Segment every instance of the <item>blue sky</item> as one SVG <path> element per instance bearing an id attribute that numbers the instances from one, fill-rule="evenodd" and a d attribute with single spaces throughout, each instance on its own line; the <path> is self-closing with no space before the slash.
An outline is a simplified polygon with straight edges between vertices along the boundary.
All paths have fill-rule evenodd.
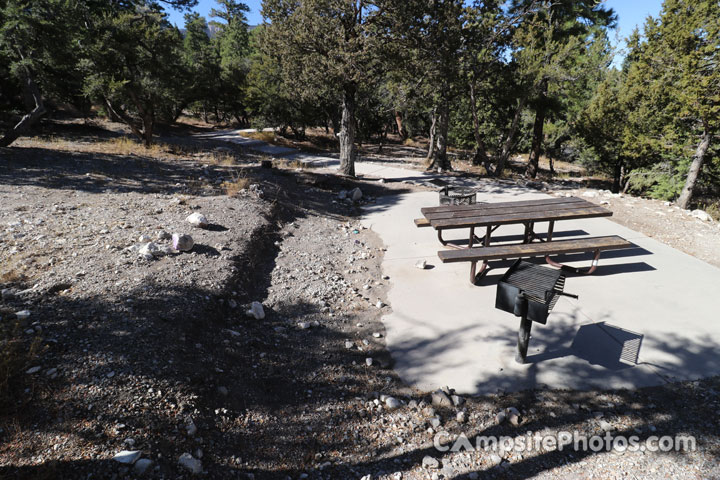
<path id="1" fill-rule="evenodd" d="M 661 10 L 662 0 L 606 0 L 606 5 L 614 9 L 618 16 L 618 35 L 621 39 L 628 36 L 636 25 L 643 26 L 645 19 L 648 15 L 657 16 Z M 245 2 L 250 8 L 250 12 L 248 16 L 249 24 L 253 26 L 262 22 L 262 18 L 260 14 L 261 6 L 261 0 L 246 0 Z M 211 10 L 216 4 L 215 0 L 199 0 L 198 6 L 194 9 L 207 18 Z M 180 26 L 184 25 L 183 13 L 172 10 L 169 10 L 170 21 Z"/>

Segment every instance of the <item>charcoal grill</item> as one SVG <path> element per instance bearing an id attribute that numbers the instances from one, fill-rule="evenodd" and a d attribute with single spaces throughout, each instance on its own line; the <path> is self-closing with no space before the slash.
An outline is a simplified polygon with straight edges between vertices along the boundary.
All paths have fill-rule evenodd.
<path id="1" fill-rule="evenodd" d="M 518 339 L 516 361 L 520 363 L 525 363 L 532 324 L 533 321 L 543 324 L 547 324 L 547 318 L 560 296 L 579 297 L 564 292 L 565 278 L 561 271 L 540 266 L 518 259 L 508 270 L 498 283 L 496 297 L 496 308 L 515 315 L 521 317 Z"/>
<path id="2" fill-rule="evenodd" d="M 476 191 L 469 188 L 453 188 L 446 186 L 439 191 L 439 205 L 469 205 L 476 204 Z"/>

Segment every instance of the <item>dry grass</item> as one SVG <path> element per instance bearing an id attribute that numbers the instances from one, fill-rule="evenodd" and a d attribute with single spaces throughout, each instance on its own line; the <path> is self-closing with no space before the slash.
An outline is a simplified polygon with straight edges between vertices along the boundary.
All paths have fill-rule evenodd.
<path id="1" fill-rule="evenodd" d="M 242 191 L 248 188 L 251 182 L 249 178 L 243 175 L 242 175 L 233 172 L 233 176 L 232 180 L 226 181 L 221 184 L 220 187 L 223 190 L 227 196 L 234 197 L 238 195 Z"/>
<path id="2" fill-rule="evenodd" d="M 213 152 L 210 157 L 206 159 L 209 163 L 215 165 L 228 166 L 232 166 L 237 164 L 237 159 L 235 155 L 230 153 L 220 152 Z"/>
<path id="3" fill-rule="evenodd" d="M 254 132 L 243 132 L 243 136 L 270 143 L 275 142 L 275 133 L 272 131 L 256 131 Z"/>

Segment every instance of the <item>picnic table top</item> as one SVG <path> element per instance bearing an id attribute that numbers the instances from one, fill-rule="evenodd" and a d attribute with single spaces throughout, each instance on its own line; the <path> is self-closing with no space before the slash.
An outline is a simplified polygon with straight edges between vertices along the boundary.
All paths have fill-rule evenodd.
<path id="1" fill-rule="evenodd" d="M 448 205 L 422 208 L 421 211 L 428 220 L 433 228 L 441 228 L 446 229 L 536 222 L 612 216 L 612 211 L 576 197 L 565 197 L 534 200 L 475 204 L 471 205 Z"/>

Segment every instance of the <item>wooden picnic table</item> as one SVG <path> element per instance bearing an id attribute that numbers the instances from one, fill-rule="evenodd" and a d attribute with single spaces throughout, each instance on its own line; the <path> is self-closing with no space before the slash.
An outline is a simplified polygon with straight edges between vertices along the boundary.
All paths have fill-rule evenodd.
<path id="1" fill-rule="evenodd" d="M 633 244 L 618 236 L 593 237 L 569 240 L 552 241 L 555 221 L 612 216 L 612 211 L 577 197 L 566 197 L 491 203 L 480 203 L 469 205 L 445 205 L 420 209 L 425 218 L 414 220 L 417 227 L 433 227 L 437 232 L 439 241 L 445 246 L 453 247 L 461 250 L 441 251 L 437 253 L 444 263 L 461 262 L 471 262 L 470 279 L 475 284 L 488 268 L 488 260 L 527 257 L 542 255 L 550 265 L 580 273 L 592 273 L 597 266 L 601 251 L 628 248 Z M 525 228 L 521 244 L 491 246 L 493 232 L 502 225 L 523 224 Z M 585 270 L 576 269 L 562 265 L 549 258 L 550 255 L 582 252 L 586 251 L 595 252 L 591 267 Z M 470 228 L 467 246 L 460 246 L 448 243 L 442 236 L 443 230 Z M 547 233 L 542 237 L 535 232 L 535 223 L 548 222 Z M 475 236 L 475 229 L 485 227 L 484 240 Z M 480 271 L 476 274 L 476 263 L 483 261 Z M 481 248 L 472 248 L 476 242 Z M 536 239 L 540 243 L 531 243 Z"/>
<path id="2" fill-rule="evenodd" d="M 492 232 L 503 225 L 522 224 L 526 227 L 522 243 L 528 243 L 535 239 L 551 242 L 555 221 L 611 216 L 613 212 L 578 197 L 565 197 L 531 200 L 490 203 L 481 203 L 470 205 L 449 205 L 422 208 L 421 210 L 428 224 L 438 232 L 438 238 L 442 245 L 456 247 L 445 240 L 442 235 L 444 230 L 470 228 L 467 248 L 471 248 L 477 242 L 482 242 L 475 234 L 475 228 L 486 227 L 484 245 L 489 247 Z M 548 229 L 544 240 L 534 232 L 535 223 L 548 222 Z"/>

